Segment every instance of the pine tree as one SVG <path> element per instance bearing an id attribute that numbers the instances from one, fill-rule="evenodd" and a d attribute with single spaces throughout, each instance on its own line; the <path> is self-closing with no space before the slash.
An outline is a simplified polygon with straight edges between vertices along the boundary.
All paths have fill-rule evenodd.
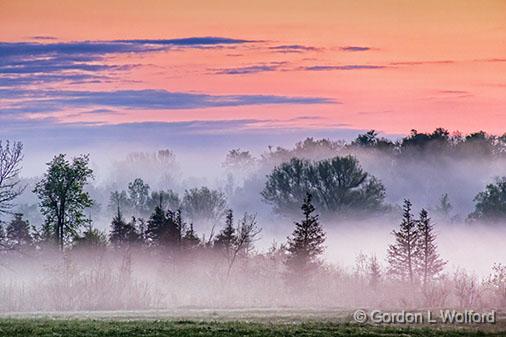
<path id="1" fill-rule="evenodd" d="M 33 238 L 30 232 L 31 229 L 28 221 L 23 220 L 23 215 L 19 213 L 16 213 L 13 220 L 9 223 L 6 229 L 6 238 L 9 246 L 13 249 L 23 249 L 28 247 L 33 244 Z"/>
<path id="2" fill-rule="evenodd" d="M 113 219 L 111 224 L 110 241 L 114 247 L 119 248 L 124 248 L 129 246 L 140 241 L 140 235 L 136 227 L 136 220 L 133 216 L 131 222 L 126 223 L 123 218 L 119 207 L 118 206 L 117 215 Z"/>
<path id="3" fill-rule="evenodd" d="M 230 208 L 226 213 L 226 217 L 225 226 L 221 232 L 216 236 L 214 243 L 215 248 L 223 250 L 227 256 L 229 256 L 237 239 L 236 231 L 233 224 L 233 212 Z"/>
<path id="4" fill-rule="evenodd" d="M 167 215 L 160 206 L 156 206 L 153 213 L 150 217 L 147 223 L 146 236 L 150 243 L 155 246 L 160 246 L 168 220 Z"/>
<path id="5" fill-rule="evenodd" d="M 430 219 L 426 210 L 422 209 L 420 213 L 420 217 L 418 222 L 418 234 L 419 232 L 417 243 L 415 249 L 415 253 L 417 265 L 416 264 L 417 269 L 421 276 L 424 286 L 439 273 L 443 270 L 446 262 L 439 257 L 437 250 L 436 239 L 436 235 L 433 231 L 434 227 Z"/>
<path id="6" fill-rule="evenodd" d="M 180 249 L 181 243 L 182 233 L 184 229 L 184 224 L 180 211 L 173 212 L 171 211 L 164 212 L 160 206 L 157 206 L 147 223 L 146 237 L 152 245 L 160 248 L 164 248 L 173 251 Z"/>
<path id="7" fill-rule="evenodd" d="M 403 209 L 403 219 L 400 225 L 399 231 L 393 231 L 393 235 L 395 236 L 395 243 L 389 246 L 388 253 L 389 273 L 409 282 L 413 284 L 415 277 L 416 260 L 415 259 L 415 247 L 417 243 L 418 233 L 415 221 L 411 212 L 412 203 L 408 200 L 405 199 Z"/>
<path id="8" fill-rule="evenodd" d="M 318 258 L 324 251 L 325 234 L 318 220 L 318 215 L 313 215 L 315 209 L 311 202 L 312 198 L 311 194 L 307 193 L 301 208 L 303 212 L 304 218 L 301 222 L 296 222 L 292 236 L 288 238 L 287 249 L 287 254 L 286 265 L 288 269 L 289 282 L 305 281 L 308 276 L 318 267 L 319 263 Z"/>

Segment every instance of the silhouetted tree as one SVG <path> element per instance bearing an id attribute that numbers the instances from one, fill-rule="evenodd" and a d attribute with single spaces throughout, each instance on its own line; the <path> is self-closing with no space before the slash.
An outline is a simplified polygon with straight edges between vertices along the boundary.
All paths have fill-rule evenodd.
<path id="1" fill-rule="evenodd" d="M 113 219 L 111 224 L 110 241 L 112 245 L 116 248 L 123 248 L 128 247 L 141 241 L 140 234 L 136 227 L 136 218 L 132 216 L 132 220 L 130 222 L 126 223 L 123 218 L 119 208 L 117 214 Z"/>
<path id="2" fill-rule="evenodd" d="M 403 208 L 403 218 L 398 231 L 393 230 L 393 234 L 395 237 L 395 243 L 389 246 L 388 253 L 389 273 L 402 279 L 403 280 L 408 280 L 412 285 L 415 279 L 416 257 L 415 253 L 418 236 L 416 222 L 411 212 L 412 205 L 409 200 L 405 200 Z"/>
<path id="3" fill-rule="evenodd" d="M 485 191 L 478 193 L 474 199 L 475 203 L 475 211 L 469 215 L 469 219 L 487 222 L 504 221 L 506 218 L 506 177 L 497 178 L 496 183 L 487 185 Z"/>
<path id="4" fill-rule="evenodd" d="M 16 213 L 13 220 L 10 222 L 6 228 L 6 237 L 9 247 L 16 250 L 20 250 L 25 249 L 32 246 L 34 242 L 32 237 L 30 223 L 29 225 L 28 221 L 23 220 L 23 215 L 19 213 Z"/>
<path id="5" fill-rule="evenodd" d="M 420 217 L 417 223 L 418 239 L 415 247 L 416 267 L 421 276 L 424 287 L 438 274 L 442 271 L 446 263 L 446 262 L 441 259 L 437 251 L 436 235 L 433 231 L 434 226 L 431 222 L 431 220 L 428 216 L 428 212 L 423 208 L 420 213 Z"/>
<path id="6" fill-rule="evenodd" d="M 159 205 L 157 206 L 147 223 L 146 235 L 151 244 L 152 245 L 159 248 L 163 248 L 173 252 L 179 249 L 181 245 L 182 234 L 184 230 L 184 223 L 183 223 L 180 211 L 174 212 L 170 211 L 164 212 Z"/>
<path id="7" fill-rule="evenodd" d="M 378 133 L 374 130 L 370 130 L 364 134 L 360 134 L 352 143 L 352 145 L 356 145 L 364 147 L 372 147 L 376 146 Z"/>
<path id="8" fill-rule="evenodd" d="M 315 206 L 327 213 L 334 214 L 364 211 L 372 211 L 381 209 L 385 195 L 384 186 L 374 177 L 363 171 L 358 162 L 353 156 L 344 156 L 315 162 L 294 158 L 274 169 L 267 179 L 265 187 L 261 194 L 266 201 L 274 205 L 276 211 L 281 213 L 292 212 L 302 203 L 307 192 L 312 194 Z"/>
<path id="9" fill-rule="evenodd" d="M 295 223 L 295 228 L 292 234 L 288 239 L 286 250 L 287 252 L 287 258 L 285 263 L 288 270 L 288 281 L 292 283 L 305 282 L 318 267 L 320 263 L 318 258 L 324 251 L 325 234 L 318 220 L 318 215 L 314 215 L 315 208 L 312 203 L 312 197 L 310 193 L 307 193 L 301 208 L 304 216 L 303 221 Z"/>
<path id="10" fill-rule="evenodd" d="M 21 168 L 21 162 L 23 158 L 22 151 L 23 147 L 21 142 L 12 142 L 7 141 L 3 143 L 0 140 L 0 214 L 9 212 L 13 206 L 13 200 L 23 192 L 25 187 L 20 185 L 19 175 Z"/>
<path id="11" fill-rule="evenodd" d="M 92 206 L 93 202 L 88 193 L 84 191 L 84 187 L 93 177 L 93 171 L 88 167 L 89 159 L 86 155 L 73 158 L 71 162 L 66 159 L 64 154 L 60 154 L 48 163 L 48 170 L 44 175 L 43 179 L 36 184 L 34 191 L 39 199 L 39 205 L 43 214 L 46 218 L 45 223 L 45 233 L 49 236 L 54 239 L 62 251 L 66 240 L 74 236 L 80 226 L 89 222 L 83 211 L 86 208 Z"/>
<path id="12" fill-rule="evenodd" d="M 236 231 L 234 227 L 233 218 L 233 212 L 230 208 L 226 213 L 226 217 L 225 226 L 222 230 L 216 237 L 214 241 L 214 247 L 218 249 L 223 250 L 227 256 L 229 256 L 236 242 L 237 238 Z"/>

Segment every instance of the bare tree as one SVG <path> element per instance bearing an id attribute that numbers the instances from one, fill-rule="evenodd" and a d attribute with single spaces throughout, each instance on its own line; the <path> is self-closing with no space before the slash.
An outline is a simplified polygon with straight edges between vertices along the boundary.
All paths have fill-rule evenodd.
<path id="1" fill-rule="evenodd" d="M 256 216 L 245 213 L 243 217 L 239 222 L 238 227 L 236 231 L 237 232 L 234 244 L 233 244 L 228 267 L 227 274 L 228 278 L 235 262 L 239 256 L 248 256 L 251 252 L 253 248 L 253 242 L 257 240 L 257 236 L 261 233 L 261 229 L 257 227 Z"/>
<path id="2" fill-rule="evenodd" d="M 0 140 L 0 214 L 5 213 L 9 213 L 13 206 L 13 200 L 23 192 L 26 186 L 21 186 L 19 178 L 19 174 L 21 169 L 21 162 L 23 158 L 22 152 L 23 146 L 21 142 L 12 142 L 7 141 L 3 143 Z"/>

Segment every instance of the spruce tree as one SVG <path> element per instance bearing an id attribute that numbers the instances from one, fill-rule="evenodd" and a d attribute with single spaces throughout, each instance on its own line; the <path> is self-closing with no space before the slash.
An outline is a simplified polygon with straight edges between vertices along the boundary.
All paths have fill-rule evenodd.
<path id="1" fill-rule="evenodd" d="M 398 277 L 403 280 L 408 280 L 412 285 L 415 279 L 416 258 L 415 251 L 418 238 L 418 233 L 415 221 L 412 214 L 412 205 L 409 200 L 405 200 L 403 208 L 403 218 L 398 231 L 393 230 L 393 234 L 395 237 L 395 243 L 389 246 L 388 253 L 389 273 Z"/>
<path id="2" fill-rule="evenodd" d="M 156 206 L 154 210 L 147 223 L 146 236 L 152 245 L 156 246 L 160 246 L 164 233 L 168 220 L 167 215 L 160 206 Z"/>
<path id="3" fill-rule="evenodd" d="M 136 227 L 136 220 L 133 216 L 131 222 L 127 223 L 123 219 L 119 206 L 118 208 L 117 215 L 113 219 L 111 224 L 110 241 L 114 247 L 119 248 L 124 248 L 129 246 L 140 241 L 140 235 Z"/>
<path id="4" fill-rule="evenodd" d="M 318 220 L 318 215 L 314 215 L 315 208 L 312 204 L 312 197 L 310 193 L 307 193 L 304 199 L 304 202 L 301 208 L 303 212 L 304 218 L 301 222 L 296 222 L 294 231 L 288 239 L 287 248 L 287 254 L 286 264 L 288 271 L 288 280 L 293 283 L 300 281 L 304 282 L 319 265 L 318 258 L 324 251 L 325 234 Z"/>
<path id="5" fill-rule="evenodd" d="M 434 230 L 434 226 L 431 221 L 426 210 L 422 209 L 420 213 L 420 217 L 418 221 L 418 240 L 415 248 L 416 264 L 417 269 L 422 279 L 424 286 L 439 273 L 443 270 L 446 262 L 440 258 L 437 249 L 436 239 L 437 237 L 433 230 Z"/>
<path id="6" fill-rule="evenodd" d="M 16 213 L 13 220 L 9 223 L 6 229 L 6 238 L 9 246 L 13 249 L 23 249 L 33 245 L 33 238 L 30 232 L 30 226 L 28 221 L 23 220 L 23 215 L 19 213 Z"/>
<path id="7" fill-rule="evenodd" d="M 184 224 L 180 211 L 173 212 L 171 211 L 164 212 L 160 206 L 157 205 L 147 224 L 146 236 L 152 245 L 161 248 L 170 249 L 168 250 L 174 251 L 180 248 L 181 244 L 182 233 L 184 229 Z"/>
<path id="8" fill-rule="evenodd" d="M 226 213 L 226 217 L 225 226 L 222 230 L 216 237 L 214 243 L 214 247 L 223 250 L 228 256 L 232 250 L 236 242 L 237 238 L 236 231 L 233 225 L 233 212 L 230 208 Z"/>

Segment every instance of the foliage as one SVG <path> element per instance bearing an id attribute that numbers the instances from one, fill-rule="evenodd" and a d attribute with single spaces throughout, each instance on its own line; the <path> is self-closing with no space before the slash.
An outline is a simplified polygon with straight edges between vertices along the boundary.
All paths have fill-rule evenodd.
<path id="1" fill-rule="evenodd" d="M 147 208 L 146 207 L 148 199 L 150 187 L 149 185 L 144 183 L 144 181 L 140 178 L 136 178 L 134 181 L 128 184 L 128 193 L 130 204 L 138 216 L 147 212 Z"/>
<path id="2" fill-rule="evenodd" d="M 497 178 L 495 184 L 488 184 L 483 192 L 478 193 L 474 199 L 475 203 L 475 210 L 469 216 L 470 221 L 477 220 L 487 222 L 492 222 L 506 219 L 506 177 L 500 177 L 502 178 Z"/>
<path id="3" fill-rule="evenodd" d="M 358 162 L 353 156 L 344 156 L 315 162 L 294 158 L 274 169 L 267 179 L 264 189 L 261 194 L 266 201 L 274 205 L 276 211 L 280 213 L 293 212 L 304 199 L 307 192 L 313 196 L 314 203 L 316 207 L 327 214 L 348 214 L 352 211 L 358 212 L 378 210 L 382 208 L 385 192 L 384 186 L 374 177 L 363 171 Z"/>
<path id="4" fill-rule="evenodd" d="M 12 220 L 6 227 L 5 235 L 7 242 L 6 244 L 12 249 L 16 250 L 20 250 L 25 249 L 30 247 L 34 245 L 34 240 L 31 233 L 31 228 L 29 223 L 23 219 L 23 215 L 17 212 Z"/>
<path id="5" fill-rule="evenodd" d="M 193 188 L 185 191 L 182 203 L 182 209 L 192 222 L 196 222 L 204 220 L 208 220 L 213 224 L 221 220 L 225 213 L 226 205 L 226 199 L 224 193 L 216 190 L 212 190 L 206 187 L 199 188 Z"/>
<path id="6" fill-rule="evenodd" d="M 88 167 L 89 159 L 87 155 L 79 156 L 72 159 L 72 161 L 67 160 L 64 153 L 54 157 L 52 161 L 48 163 L 48 169 L 41 180 L 37 183 L 33 191 L 39 197 L 39 204 L 41 211 L 45 217 L 45 222 L 46 234 L 56 241 L 61 250 L 66 242 L 76 235 L 80 226 L 89 222 L 84 213 L 84 209 L 92 206 L 93 202 L 89 195 L 84 189 L 85 185 L 93 178 L 93 171 Z"/>

